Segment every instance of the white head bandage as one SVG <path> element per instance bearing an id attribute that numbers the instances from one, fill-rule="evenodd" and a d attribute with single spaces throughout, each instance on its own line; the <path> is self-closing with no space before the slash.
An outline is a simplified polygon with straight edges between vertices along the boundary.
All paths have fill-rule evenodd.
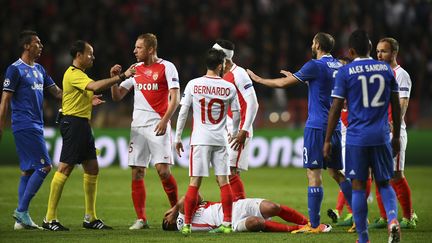
<path id="1" fill-rule="evenodd" d="M 219 45 L 220 44 L 215 43 L 212 48 L 219 50 L 221 50 L 225 53 L 226 57 L 224 58 L 231 60 L 232 60 L 232 58 L 234 54 L 234 50 L 229 50 L 224 48 Z"/>

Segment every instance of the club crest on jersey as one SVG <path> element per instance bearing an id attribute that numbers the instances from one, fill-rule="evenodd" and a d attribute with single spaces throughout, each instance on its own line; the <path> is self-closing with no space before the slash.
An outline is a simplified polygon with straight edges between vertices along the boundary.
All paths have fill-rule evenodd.
<path id="1" fill-rule="evenodd" d="M 4 81 L 3 85 L 4 87 L 8 87 L 10 85 L 10 81 L 7 77 Z"/>
<path id="2" fill-rule="evenodd" d="M 158 73 L 154 73 L 152 76 L 152 77 L 155 82 L 158 78 Z"/>
<path id="3" fill-rule="evenodd" d="M 38 78 L 38 72 L 34 70 L 33 71 L 34 77 L 37 78 Z"/>

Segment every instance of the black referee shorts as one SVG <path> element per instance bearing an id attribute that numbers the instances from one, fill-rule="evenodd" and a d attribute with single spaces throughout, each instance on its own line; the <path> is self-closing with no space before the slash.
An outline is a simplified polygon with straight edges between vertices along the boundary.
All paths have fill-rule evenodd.
<path id="1" fill-rule="evenodd" d="M 95 142 L 90 125 L 88 119 L 74 116 L 65 115 L 61 120 L 60 125 L 60 131 L 63 139 L 63 143 L 60 158 L 60 162 L 71 164 L 81 164 L 83 161 L 96 159 L 96 155 Z"/>

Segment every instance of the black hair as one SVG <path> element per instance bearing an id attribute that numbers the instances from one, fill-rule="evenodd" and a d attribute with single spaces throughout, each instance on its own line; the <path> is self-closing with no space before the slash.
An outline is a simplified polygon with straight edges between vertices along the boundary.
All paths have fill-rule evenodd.
<path id="1" fill-rule="evenodd" d="M 163 219 L 162 224 L 162 229 L 165 231 L 176 231 L 178 230 L 177 225 L 178 224 L 169 224 L 167 220 Z"/>
<path id="2" fill-rule="evenodd" d="M 76 40 L 72 45 L 70 49 L 70 55 L 74 58 L 76 57 L 77 53 L 84 53 L 86 46 L 87 42 L 82 40 Z"/>
<path id="3" fill-rule="evenodd" d="M 362 30 L 357 30 L 353 32 L 352 32 L 349 38 L 349 48 L 350 48 L 354 49 L 358 56 L 366 56 L 370 53 L 371 47 L 371 43 L 368 35 L 366 31 Z"/>
<path id="4" fill-rule="evenodd" d="M 223 39 L 218 39 L 216 42 L 218 45 L 225 49 L 230 50 L 234 50 L 235 48 L 235 44 L 230 41 Z"/>
<path id="5" fill-rule="evenodd" d="M 314 38 L 316 42 L 318 42 L 321 50 L 327 53 L 330 53 L 333 49 L 335 42 L 334 38 L 330 34 L 322 32 L 320 32 L 316 34 Z"/>
<path id="6" fill-rule="evenodd" d="M 24 45 L 29 44 L 31 43 L 32 39 L 33 36 L 37 36 L 38 35 L 37 32 L 30 30 L 23 30 L 19 35 L 19 44 L 21 52 L 25 51 L 24 50 Z"/>
<path id="7" fill-rule="evenodd" d="M 207 52 L 206 63 L 207 69 L 211 70 L 215 70 L 216 69 L 218 65 L 223 64 L 224 60 L 225 56 L 226 57 L 225 53 L 221 50 L 217 50 L 217 49 L 212 48 Z"/>

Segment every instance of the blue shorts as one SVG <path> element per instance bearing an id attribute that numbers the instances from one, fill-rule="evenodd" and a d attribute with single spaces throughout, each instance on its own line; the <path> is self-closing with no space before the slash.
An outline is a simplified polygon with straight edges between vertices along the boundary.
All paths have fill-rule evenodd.
<path id="1" fill-rule="evenodd" d="M 366 146 L 346 145 L 346 166 L 345 173 L 346 177 L 363 181 L 367 180 L 369 176 L 369 168 L 372 168 L 372 172 L 376 181 L 379 182 L 388 180 L 392 178 L 394 173 L 393 170 L 393 164 L 392 151 L 389 142 L 388 144 L 373 146 Z"/>
<path id="2" fill-rule="evenodd" d="M 303 167 L 313 169 L 321 168 L 325 169 L 327 168 L 331 168 L 339 170 L 343 169 L 342 157 L 341 138 L 341 131 L 335 131 L 332 136 L 331 142 L 332 146 L 331 155 L 331 161 L 324 161 L 323 154 L 323 149 L 326 131 L 321 129 L 311 128 L 306 127 L 304 130 L 304 137 L 303 160 Z"/>
<path id="3" fill-rule="evenodd" d="M 43 130 L 37 129 L 25 129 L 13 133 L 15 141 L 16 146 L 16 150 L 19 158 L 20 164 L 20 169 L 23 171 L 33 170 L 42 168 L 52 164 L 51 160 L 48 154 L 44 137 Z"/>

